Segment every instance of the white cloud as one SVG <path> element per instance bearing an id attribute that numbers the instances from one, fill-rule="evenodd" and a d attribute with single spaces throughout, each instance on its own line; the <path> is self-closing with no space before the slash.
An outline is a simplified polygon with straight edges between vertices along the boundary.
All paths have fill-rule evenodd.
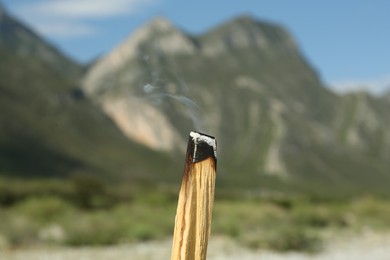
<path id="1" fill-rule="evenodd" d="M 89 36 L 98 33 L 99 29 L 94 26 L 94 22 L 100 19 L 105 19 L 125 15 L 134 14 L 151 4 L 155 3 L 159 0 L 39 0 L 19 5 L 15 13 L 41 34 L 50 37 L 60 37 L 64 38 Z"/>
<path id="2" fill-rule="evenodd" d="M 114 16 L 133 13 L 135 12 L 144 5 L 150 3 L 150 0 L 79 0 L 41 0 L 41 1 L 32 3 L 25 6 L 23 12 L 31 12 L 46 16 L 50 16 L 66 18 L 80 18 L 84 19 L 89 18 L 101 18 Z"/>
<path id="3" fill-rule="evenodd" d="M 49 23 L 36 23 L 34 27 L 38 28 L 39 32 L 44 35 L 49 35 L 53 37 L 67 38 L 76 37 L 87 36 L 95 34 L 96 32 L 95 28 L 90 26 L 86 24 L 80 23 L 57 22 L 53 22 Z"/>
<path id="4" fill-rule="evenodd" d="M 335 91 L 335 92 L 342 93 L 346 93 L 356 91 L 366 91 L 370 93 L 375 95 L 379 95 L 385 92 L 386 91 L 390 90 L 390 75 L 386 75 L 378 78 L 373 79 L 351 80 L 342 80 L 333 82 L 329 84 L 329 87 Z"/>

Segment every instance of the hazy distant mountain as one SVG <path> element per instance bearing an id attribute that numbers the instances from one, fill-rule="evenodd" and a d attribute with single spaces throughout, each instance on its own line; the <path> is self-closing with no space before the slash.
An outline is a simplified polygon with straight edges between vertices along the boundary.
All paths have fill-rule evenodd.
<path id="1" fill-rule="evenodd" d="M 219 167 L 218 186 L 259 191 L 291 189 L 305 191 L 345 192 L 365 190 L 388 192 L 390 181 L 390 103 L 387 97 L 375 98 L 365 93 L 337 95 L 324 87 L 318 76 L 300 52 L 293 38 L 283 27 L 244 16 L 221 25 L 202 35 L 189 35 L 163 18 L 156 18 L 143 26 L 111 52 L 94 62 L 82 79 L 82 86 L 78 87 L 78 77 L 84 68 L 70 60 L 28 28 L 10 16 L 0 6 L 0 175 L 17 176 L 67 176 L 86 172 L 108 178 L 159 182 L 176 180 L 181 173 L 188 133 L 192 130 L 200 130 L 216 136 L 218 141 Z"/>
<path id="2" fill-rule="evenodd" d="M 19 177 L 40 177 L 44 176 L 55 177 L 60 177 L 83 173 L 99 175 L 109 179 L 121 178 L 146 179 L 150 173 L 154 173 L 166 159 L 165 155 L 151 151 L 126 139 L 109 118 L 101 112 L 99 108 L 86 98 L 82 90 L 76 86 L 75 76 L 81 72 L 81 66 L 70 61 L 42 39 L 33 33 L 26 27 L 0 11 L 0 175 Z M 156 164 L 143 164 L 139 161 L 149 157 L 154 159 Z M 172 165 L 169 160 L 164 165 L 169 170 Z"/>
<path id="3" fill-rule="evenodd" d="M 79 77 L 82 72 L 81 66 L 73 62 L 54 47 L 41 39 L 38 35 L 29 28 L 14 18 L 7 14 L 6 10 L 2 7 L 0 2 L 0 46 L 5 50 L 21 56 L 40 60 L 61 73 L 74 78 Z"/>
<path id="4" fill-rule="evenodd" d="M 332 187 L 341 190 L 370 187 L 379 191 L 387 190 L 390 183 L 390 119 L 387 115 L 390 110 L 389 104 L 364 94 L 355 94 L 339 96 L 325 88 L 316 73 L 301 54 L 293 38 L 283 27 L 242 16 L 199 36 L 188 35 L 163 18 L 154 19 L 145 25 L 91 67 L 83 79 L 83 88 L 89 97 L 95 100 L 128 138 L 152 149 L 173 153 L 184 146 L 188 132 L 197 127 L 217 137 L 219 144 L 220 165 L 224 173 L 219 179 L 226 185 L 264 188 L 264 180 L 269 184 L 278 179 L 313 189 Z"/>

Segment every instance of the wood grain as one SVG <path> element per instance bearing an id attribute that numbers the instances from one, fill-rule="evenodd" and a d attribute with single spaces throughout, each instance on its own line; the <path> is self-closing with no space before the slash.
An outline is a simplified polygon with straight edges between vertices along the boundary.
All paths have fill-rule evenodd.
<path id="1" fill-rule="evenodd" d="M 179 196 L 176 216 L 171 260 L 206 260 L 208 241 L 210 235 L 211 227 L 212 211 L 214 199 L 216 172 L 216 162 L 213 156 L 199 162 L 192 162 L 192 158 L 187 154 L 187 158 Z"/>

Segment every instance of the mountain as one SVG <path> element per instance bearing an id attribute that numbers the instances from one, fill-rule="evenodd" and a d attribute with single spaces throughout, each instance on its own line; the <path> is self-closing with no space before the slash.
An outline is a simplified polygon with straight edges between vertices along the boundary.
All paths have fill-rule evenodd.
<path id="1" fill-rule="evenodd" d="M 390 181 L 390 121 L 388 114 L 390 103 L 387 97 L 376 98 L 364 92 L 338 95 L 325 88 L 316 72 L 301 53 L 293 38 L 282 26 L 258 20 L 248 16 L 242 16 L 221 25 L 201 35 L 190 35 L 160 16 L 147 23 L 109 53 L 95 61 L 80 79 L 85 69 L 68 58 L 30 29 L 11 16 L 0 5 L 0 175 L 22 177 L 65 177 L 77 174 L 90 174 L 111 180 L 144 181 L 158 183 L 176 180 L 181 171 L 188 132 L 198 130 L 216 136 L 218 141 L 218 185 L 222 187 L 259 193 L 286 191 L 344 194 L 366 191 L 387 194 Z"/>
<path id="2" fill-rule="evenodd" d="M 383 99 L 384 99 L 390 102 L 390 90 L 388 91 L 387 92 L 383 94 Z"/>
<path id="3" fill-rule="evenodd" d="M 346 193 L 354 191 L 371 190 L 387 192 L 390 181 L 390 120 L 388 116 L 389 104 L 365 94 L 338 95 L 325 88 L 316 72 L 301 53 L 292 36 L 281 26 L 257 20 L 248 16 L 242 16 L 219 26 L 201 35 L 189 35 L 163 18 L 156 18 L 143 26 L 122 43 L 96 62 L 84 76 L 82 86 L 87 96 L 95 102 L 129 139 L 153 150 L 174 154 L 182 149 L 189 131 L 194 129 L 204 131 L 217 137 L 219 145 L 219 171 L 223 173 L 219 178 L 221 185 L 238 188 L 243 187 L 263 192 L 272 187 L 294 187 L 298 189 L 329 192 L 329 188 Z"/>
<path id="4" fill-rule="evenodd" d="M 29 29 L 2 11 L 0 11 L 0 176 L 32 178 L 51 177 L 65 177 L 77 174 L 90 174 L 107 179 L 146 179 L 164 165 L 169 173 L 172 166 L 171 160 L 167 155 L 152 151 L 125 138 L 110 118 L 105 115 L 84 93 L 77 85 L 78 78 L 83 68 L 67 58 Z M 155 164 L 142 164 L 138 162 L 153 158 Z"/>
<path id="5" fill-rule="evenodd" d="M 2 7 L 0 2 L 0 46 L 5 50 L 22 57 L 28 57 L 40 60 L 57 71 L 75 79 L 81 76 L 82 72 L 82 67 L 67 58 L 57 49 L 45 41 L 41 39 L 41 37 L 22 23 L 8 14 L 4 8 Z"/>

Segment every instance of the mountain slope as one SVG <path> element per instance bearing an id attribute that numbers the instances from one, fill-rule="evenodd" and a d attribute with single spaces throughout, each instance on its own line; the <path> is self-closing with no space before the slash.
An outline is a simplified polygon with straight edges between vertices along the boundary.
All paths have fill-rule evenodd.
<path id="1" fill-rule="evenodd" d="M 19 35 L 21 29 L 24 36 L 12 38 L 17 42 L 14 49 L 6 44 L 0 44 L 0 175 L 19 177 L 62 177 L 78 174 L 91 174 L 108 179 L 117 179 L 146 180 L 164 164 L 168 173 L 173 165 L 170 158 L 160 153 L 151 151 L 126 139 L 108 117 L 100 112 L 99 108 L 86 98 L 82 90 L 77 87 L 75 77 L 80 71 L 80 66 L 71 62 L 38 37 L 6 15 L 7 24 L 18 24 L 14 27 L 7 25 L 7 34 L 0 34 L 1 43 L 9 41 L 8 35 Z M 30 48 L 32 52 L 24 53 L 19 50 L 27 46 L 38 46 Z M 151 157 L 156 164 L 142 164 L 141 161 L 147 160 Z M 4 19 L 0 20 L 0 27 L 4 28 Z"/>
<path id="2" fill-rule="evenodd" d="M 390 130 L 389 119 L 383 115 L 390 108 L 370 97 L 363 99 L 345 96 L 339 96 L 325 88 L 315 72 L 301 54 L 292 37 L 280 26 L 262 22 L 244 15 L 199 36 L 188 35 L 162 18 L 155 19 L 142 27 L 120 45 L 98 61 L 87 73 L 83 80 L 83 87 L 89 97 L 95 100 L 128 138 L 153 149 L 173 152 L 179 150 L 190 130 L 198 128 L 216 136 L 219 142 L 219 157 L 222 170 L 221 182 L 226 185 L 261 188 L 263 181 L 283 181 L 315 190 L 330 184 L 339 190 L 353 190 L 368 189 L 384 191 L 390 182 L 389 161 L 390 141 L 386 133 Z M 350 135 L 355 136 L 359 145 L 352 141 Z M 161 134 L 165 136 L 164 143 L 159 142 Z M 140 137 L 140 129 L 148 129 Z"/>
<path id="3" fill-rule="evenodd" d="M 42 40 L 35 32 L 16 19 L 7 14 L 6 10 L 2 7 L 0 2 L 0 45 L 5 50 L 20 56 L 34 58 L 41 60 L 58 72 L 59 72 L 75 79 L 81 76 L 82 70 L 81 66 L 73 62 L 66 57 L 59 51 L 51 45 Z"/>

